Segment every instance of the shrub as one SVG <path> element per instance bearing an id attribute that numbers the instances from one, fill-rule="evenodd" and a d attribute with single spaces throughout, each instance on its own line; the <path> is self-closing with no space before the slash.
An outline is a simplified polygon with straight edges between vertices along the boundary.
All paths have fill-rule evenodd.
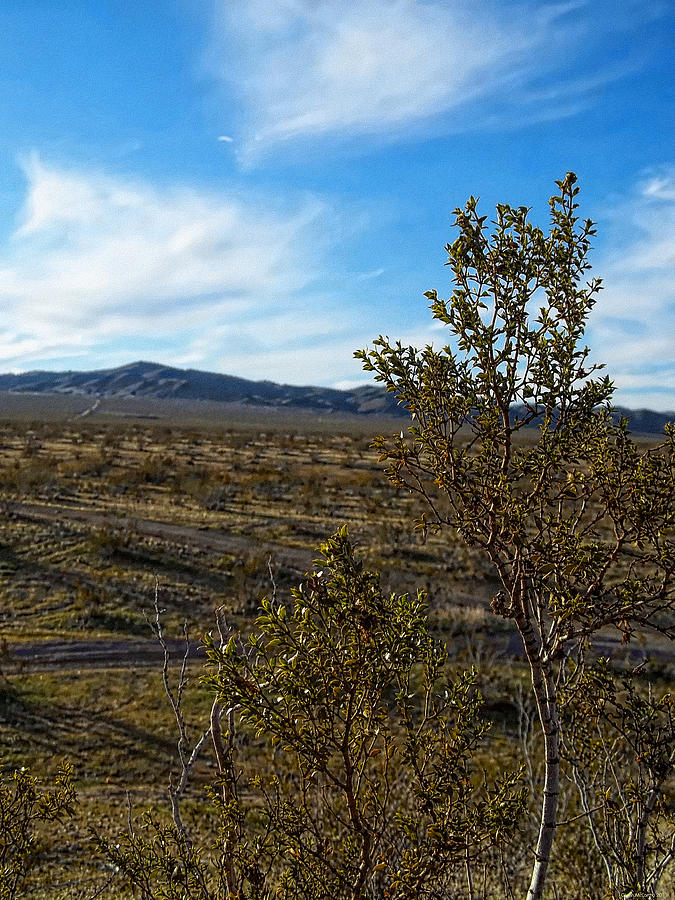
<path id="1" fill-rule="evenodd" d="M 540 795 L 542 810 L 528 899 L 542 898 L 556 829 L 560 778 L 560 732 L 558 692 L 561 662 L 571 654 L 581 656 L 584 645 L 601 629 L 612 625 L 628 642 L 635 629 L 652 627 L 673 636 L 672 612 L 675 593 L 675 426 L 668 426 L 664 446 L 641 450 L 631 441 L 626 420 L 615 423 L 611 414 L 612 383 L 589 360 L 590 350 L 582 344 L 586 321 L 601 285 L 598 280 L 585 281 L 594 223 L 578 221 L 576 176 L 569 172 L 550 201 L 551 227 L 548 235 L 529 221 L 529 209 L 499 205 L 492 231 L 479 213 L 475 197 L 455 212 L 458 237 L 446 247 L 455 288 L 447 301 L 428 291 L 433 317 L 448 328 L 448 346 L 419 350 L 379 337 L 372 350 L 357 353 L 365 365 L 410 412 L 413 422 L 408 433 L 376 442 L 392 482 L 424 497 L 429 511 L 417 524 L 421 531 L 451 527 L 489 559 L 502 586 L 492 599 L 492 612 L 515 624 L 522 638 L 542 730 L 545 776 Z M 533 440 L 519 440 L 527 426 L 539 426 Z"/>
<path id="2" fill-rule="evenodd" d="M 515 833 L 524 800 L 517 773 L 490 782 L 472 759 L 487 733 L 474 671 L 450 678 L 446 649 L 429 635 L 424 597 L 382 593 L 377 575 L 362 569 L 344 528 L 322 546 L 322 568 L 309 576 L 286 604 L 273 597 L 265 600 L 250 637 L 207 641 L 210 672 L 203 680 L 216 693 L 210 729 L 219 766 L 219 786 L 212 796 L 219 806 L 221 821 L 218 846 L 196 850 L 179 814 L 171 827 L 146 818 L 144 835 L 127 835 L 119 847 L 101 844 L 129 884 L 142 889 L 143 897 L 160 897 L 295 898 L 439 898 L 448 894 L 459 877 L 471 879 L 473 864 L 496 847 L 504 848 Z M 239 752 L 253 743 L 275 768 L 251 770 Z"/>
<path id="3" fill-rule="evenodd" d="M 13 900 L 23 895 L 23 885 L 33 863 L 39 847 L 36 827 L 40 823 L 58 822 L 73 814 L 76 797 L 72 782 L 72 772 L 70 766 L 63 766 L 56 777 L 56 788 L 51 791 L 41 790 L 37 779 L 24 769 L 17 770 L 9 775 L 0 775 L 0 900 Z"/>

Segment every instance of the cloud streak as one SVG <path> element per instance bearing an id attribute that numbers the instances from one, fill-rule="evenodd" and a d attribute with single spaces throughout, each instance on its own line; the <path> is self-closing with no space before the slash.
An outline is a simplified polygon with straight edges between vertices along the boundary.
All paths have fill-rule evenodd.
<path id="1" fill-rule="evenodd" d="M 305 197 L 277 209 L 264 197 L 150 183 L 143 180 L 50 165 L 33 156 L 24 162 L 28 189 L 12 234 L 0 249 L 0 360 L 4 371 L 31 368 L 98 368 L 144 358 L 258 378 L 324 384 L 367 380 L 351 357 L 354 349 L 368 345 L 381 329 L 417 346 L 446 340 L 420 303 L 418 316 L 391 308 L 389 322 L 382 322 L 382 308 L 363 305 L 361 285 L 386 275 L 383 267 L 352 273 L 337 291 L 335 271 L 327 265 L 329 237 L 340 216 L 316 198 Z M 595 254 L 594 266 L 606 285 L 590 318 L 588 340 L 597 361 L 604 361 L 617 387 L 617 403 L 663 409 L 675 408 L 675 304 L 671 272 L 675 257 L 675 167 L 666 167 L 647 173 L 634 189 L 608 201 L 598 227 L 605 246 Z"/>
<path id="2" fill-rule="evenodd" d="M 365 135 L 402 139 L 431 124 L 439 131 L 457 131 L 482 123 L 514 123 L 560 117 L 578 110 L 601 84 L 618 76 L 620 71 L 587 73 L 584 78 L 568 79 L 560 74 L 588 30 L 586 3 L 511 3 L 426 0 L 365 0 L 357 5 L 349 0 L 219 0 L 216 9 L 209 66 L 244 105 L 242 161 L 251 162 L 274 145 L 310 139 L 350 140 Z"/>
<path id="3" fill-rule="evenodd" d="M 325 223 L 328 208 L 312 197 L 275 211 L 266 199 L 224 194 L 176 186 L 159 187 L 140 180 L 54 167 L 33 156 L 24 163 L 28 192 L 14 232 L 0 251 L 0 304 L 4 312 L 0 338 L 0 358 L 16 366 L 49 357 L 65 359 L 86 352 L 92 358 L 119 340 L 145 338 L 146 345 L 174 346 L 178 340 L 184 346 L 195 336 L 213 329 L 232 347 L 237 346 L 237 334 L 243 327 L 264 330 L 268 324 L 279 341 L 289 336 L 279 321 L 279 309 L 292 315 L 298 301 L 316 274 L 323 252 L 319 221 Z"/>
<path id="4" fill-rule="evenodd" d="M 599 253 L 594 266 L 603 279 L 604 286 L 590 320 L 589 342 L 597 359 L 607 363 L 608 372 L 617 387 L 617 402 L 629 405 L 675 410 L 675 298 L 672 275 L 675 258 L 675 166 L 666 166 L 647 174 L 637 187 L 626 195 L 613 199 L 600 230 L 608 226 L 611 248 Z"/>
<path id="5" fill-rule="evenodd" d="M 313 196 L 275 207 L 268 196 L 224 193 L 175 185 L 162 186 L 135 178 L 48 164 L 34 154 L 24 161 L 27 189 L 12 235 L 0 248 L 0 360 L 4 371 L 32 368 L 104 368 L 142 358 L 240 375 L 299 383 L 330 384 L 346 379 L 368 380 L 353 357 L 354 348 L 366 345 L 380 326 L 371 312 L 359 308 L 358 291 L 349 291 L 349 282 L 380 278 L 383 268 L 351 275 L 340 289 L 335 288 L 336 271 L 325 272 L 331 236 L 345 233 L 338 212 Z"/>

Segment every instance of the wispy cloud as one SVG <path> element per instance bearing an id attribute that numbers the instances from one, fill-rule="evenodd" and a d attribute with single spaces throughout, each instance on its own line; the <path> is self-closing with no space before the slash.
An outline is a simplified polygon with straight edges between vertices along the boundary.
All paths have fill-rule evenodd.
<path id="1" fill-rule="evenodd" d="M 600 225 L 608 230 L 611 248 L 598 254 L 594 267 L 604 280 L 604 286 L 590 320 L 589 342 L 597 359 L 607 363 L 608 372 L 617 386 L 617 401 L 626 405 L 639 405 L 675 409 L 675 293 L 672 276 L 675 259 L 675 165 L 648 173 L 634 190 L 613 200 Z"/>
<path id="2" fill-rule="evenodd" d="M 355 281 L 365 281 L 379 278 L 381 276 L 385 273 L 385 269 L 381 267 L 365 272 L 361 272 L 355 275 Z"/>
<path id="3" fill-rule="evenodd" d="M 365 346 L 382 325 L 370 311 L 359 308 L 359 292 L 348 290 L 349 277 L 345 289 L 335 289 L 335 271 L 326 281 L 324 266 L 331 233 L 344 234 L 339 212 L 311 195 L 277 207 L 268 196 L 221 193 L 48 164 L 34 154 L 23 162 L 28 188 L 12 234 L 0 248 L 0 361 L 3 371 L 33 368 L 98 368 L 117 365 L 139 358 L 220 371 L 252 378 L 328 385 L 344 379 L 368 380 L 353 357 L 354 348 Z M 365 280 L 381 277 L 382 269 L 360 273 Z M 427 335 L 409 335 L 426 343 Z"/>
<path id="4" fill-rule="evenodd" d="M 645 197 L 657 200 L 664 200 L 675 201 L 675 172 L 667 167 L 648 177 L 644 182 L 642 188 L 642 192 Z"/>
<path id="5" fill-rule="evenodd" d="M 589 27 L 586 2 L 549 3 L 528 2 L 500 3 L 489 0 L 454 0 L 364 0 L 358 4 L 348 0 L 218 0 L 209 65 L 243 103 L 244 162 L 280 142 L 326 137 L 343 142 L 363 134 L 405 137 L 434 120 L 436 129 L 458 130 L 481 121 L 517 121 L 565 116 L 579 108 L 599 85 L 620 75 L 620 71 L 586 73 L 585 77 L 565 78 L 558 69 L 567 65 Z"/>
<path id="6" fill-rule="evenodd" d="M 157 347 L 171 348 L 184 347 L 205 332 L 220 335 L 223 349 L 238 350 L 245 330 L 268 332 L 282 347 L 297 325 L 299 299 L 315 276 L 323 252 L 320 223 L 329 214 L 324 204 L 311 197 L 275 210 L 268 198 L 224 194 L 177 186 L 159 186 L 135 179 L 55 167 L 32 155 L 25 163 L 27 194 L 13 234 L 0 250 L 0 305 L 4 311 L 0 331 L 0 359 L 15 367 L 41 360 L 88 354 L 90 362 L 127 340 Z M 279 310 L 291 317 L 285 328 Z"/>

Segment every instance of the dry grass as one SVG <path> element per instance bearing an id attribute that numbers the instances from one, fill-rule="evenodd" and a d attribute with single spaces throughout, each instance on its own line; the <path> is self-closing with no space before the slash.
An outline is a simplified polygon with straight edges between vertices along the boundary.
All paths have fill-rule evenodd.
<path id="1" fill-rule="evenodd" d="M 114 641 L 135 646 L 150 634 L 148 622 L 157 577 L 168 635 L 178 635 L 186 618 L 195 637 L 213 627 L 213 609 L 222 606 L 228 621 L 246 628 L 270 585 L 267 561 L 271 558 L 279 592 L 295 584 L 311 566 L 315 547 L 340 525 L 346 522 L 368 566 L 380 569 L 386 586 L 400 591 L 427 587 L 433 628 L 446 639 L 460 666 L 480 662 L 490 715 L 498 728 L 485 758 L 504 760 L 515 753 L 512 693 L 524 674 L 503 657 L 509 627 L 489 614 L 486 603 L 496 583 L 480 557 L 445 533 L 424 543 L 411 531 L 417 501 L 389 486 L 368 446 L 377 425 L 309 423 L 261 428 L 252 420 L 233 427 L 184 427 L 123 421 L 113 426 L 89 419 L 31 424 L 6 422 L 0 430 L 0 643 L 6 652 L 0 663 L 9 676 L 0 680 L 0 756 L 3 768 L 27 764 L 49 777 L 63 756 L 73 760 L 81 802 L 77 820 L 49 834 L 29 895 L 43 898 L 90 897 L 110 874 L 92 855 L 88 834 L 93 826 L 112 836 L 126 829 L 128 789 L 135 807 L 166 808 L 166 783 L 175 763 L 175 734 L 171 713 L 162 694 L 159 666 L 140 651 L 136 659 L 103 668 L 66 666 L 54 671 L 22 671 L 16 664 L 16 647 L 48 641 Z M 198 799 L 215 770 L 207 755 L 198 769 L 188 804 L 197 827 L 210 828 L 209 808 Z M 208 699 L 194 681 L 188 693 L 188 720 L 194 732 L 204 720 Z M 101 897 L 123 896 L 114 882 Z"/>
<path id="2" fill-rule="evenodd" d="M 141 633 L 155 575 L 160 579 L 172 623 L 188 615 L 201 629 L 209 626 L 213 607 L 222 605 L 232 615 L 249 614 L 269 587 L 266 562 L 271 555 L 282 585 L 295 582 L 311 564 L 314 548 L 340 524 L 347 523 L 368 563 L 382 569 L 392 587 L 434 586 L 433 605 L 451 604 L 454 589 L 486 598 L 489 574 L 478 560 L 444 536 L 423 546 L 411 530 L 415 507 L 412 498 L 394 490 L 383 478 L 364 437 L 294 432 L 227 431 L 203 433 L 133 426 L 115 429 L 71 424 L 30 429 L 6 425 L 0 437 L 0 499 L 7 513 L 0 522 L 0 595 L 3 599 L 2 630 L 8 641 L 87 635 L 104 636 Z"/>

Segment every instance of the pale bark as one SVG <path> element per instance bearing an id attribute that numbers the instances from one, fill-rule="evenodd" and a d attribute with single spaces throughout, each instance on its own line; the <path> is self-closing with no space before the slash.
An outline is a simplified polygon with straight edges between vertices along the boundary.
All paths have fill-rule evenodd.
<path id="1" fill-rule="evenodd" d="M 530 667 L 533 690 L 544 738 L 545 752 L 545 773 L 543 789 L 541 818 L 530 884 L 526 900 L 542 900 L 556 829 L 560 779 L 560 759 L 559 752 L 560 730 L 554 681 L 549 663 L 541 658 L 540 647 L 529 620 L 523 615 L 517 615 L 516 619 Z"/>
<path id="2" fill-rule="evenodd" d="M 210 719 L 210 727 L 219 776 L 221 780 L 223 801 L 231 816 L 231 807 L 236 799 L 231 755 L 232 751 L 233 727 L 233 720 L 230 716 L 229 740 L 228 753 L 223 744 L 221 724 L 222 708 L 217 699 L 213 704 Z M 238 900 L 242 895 L 238 888 L 237 879 L 234 863 L 233 854 L 236 841 L 236 836 L 233 827 L 230 821 L 225 834 L 223 846 L 223 864 L 228 900 Z"/>

